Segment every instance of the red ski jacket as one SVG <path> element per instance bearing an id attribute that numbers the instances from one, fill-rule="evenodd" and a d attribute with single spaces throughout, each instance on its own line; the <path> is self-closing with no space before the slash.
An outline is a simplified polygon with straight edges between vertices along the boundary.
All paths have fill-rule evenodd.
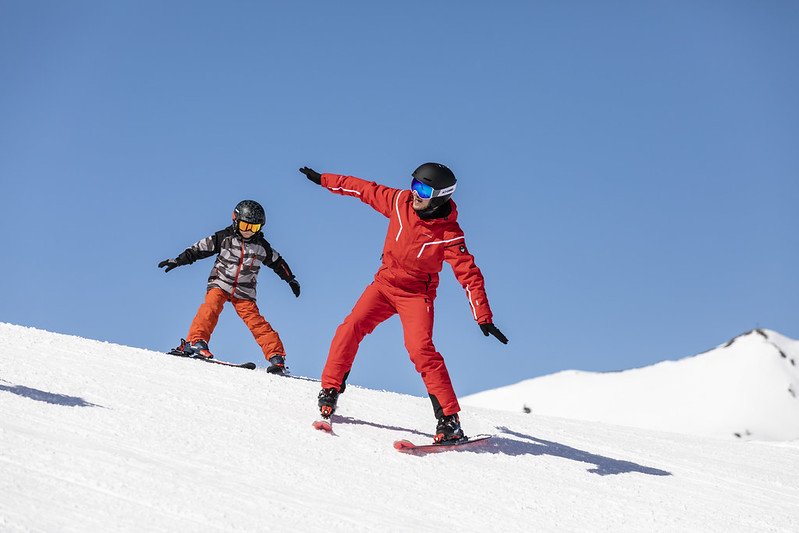
<path id="1" fill-rule="evenodd" d="M 335 194 L 356 197 L 388 218 L 389 224 L 382 255 L 382 264 L 375 276 L 376 281 L 401 292 L 430 295 L 434 299 L 439 282 L 439 275 L 444 260 L 450 264 L 458 281 L 465 289 L 473 316 L 478 323 L 487 323 L 493 320 L 486 293 L 482 274 L 466 246 L 464 235 L 457 221 L 457 209 L 453 201 L 451 213 L 443 218 L 421 219 L 412 206 L 412 192 L 388 187 L 354 177 L 332 174 L 322 174 L 322 185 Z"/>

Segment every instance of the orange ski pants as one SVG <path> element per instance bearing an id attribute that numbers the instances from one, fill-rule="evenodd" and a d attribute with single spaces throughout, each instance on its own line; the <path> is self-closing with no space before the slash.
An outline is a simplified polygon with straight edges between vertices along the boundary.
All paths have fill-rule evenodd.
<path id="1" fill-rule="evenodd" d="M 261 348 L 266 359 L 276 354 L 285 356 L 285 349 L 278 334 L 260 313 L 255 301 L 235 298 L 219 288 L 211 288 L 206 294 L 204 303 L 199 308 L 190 328 L 187 339 L 190 343 L 201 339 L 209 342 L 225 303 L 230 300 L 237 313 L 251 332 Z"/>
<path id="2" fill-rule="evenodd" d="M 374 282 L 366 288 L 350 314 L 336 330 L 321 379 L 323 389 L 333 387 L 340 390 L 353 364 L 360 342 L 380 324 L 395 314 L 399 314 L 403 329 L 405 346 L 416 369 L 420 373 L 432 401 L 436 416 L 458 413 L 460 409 L 443 357 L 434 347 L 432 339 L 434 316 L 433 297 L 423 294 L 412 294 L 399 292 L 389 287 L 384 287 L 378 282 Z"/>

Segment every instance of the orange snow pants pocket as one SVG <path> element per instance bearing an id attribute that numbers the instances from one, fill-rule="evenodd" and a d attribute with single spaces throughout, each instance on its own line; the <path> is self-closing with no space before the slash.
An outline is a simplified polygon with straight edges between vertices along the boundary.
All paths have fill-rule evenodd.
<path id="1" fill-rule="evenodd" d="M 200 307 L 191 325 L 187 338 L 190 343 L 200 339 L 209 342 L 225 303 L 230 300 L 237 313 L 251 332 L 262 350 L 266 359 L 276 354 L 285 355 L 285 349 L 278 334 L 260 313 L 255 301 L 233 298 L 224 291 L 217 288 L 212 288 L 206 294 L 204 303 Z"/>

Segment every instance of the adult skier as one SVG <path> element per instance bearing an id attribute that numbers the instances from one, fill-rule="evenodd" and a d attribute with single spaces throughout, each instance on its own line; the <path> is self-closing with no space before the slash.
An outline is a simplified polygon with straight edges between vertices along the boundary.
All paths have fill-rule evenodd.
<path id="1" fill-rule="evenodd" d="M 188 248 L 175 258 L 162 261 L 157 266 L 167 272 L 179 266 L 191 264 L 197 260 L 216 255 L 216 260 L 209 276 L 205 301 L 201 304 L 191 325 L 186 340 L 182 339 L 177 351 L 209 358 L 214 358 L 208 345 L 225 303 L 229 301 L 253 335 L 270 365 L 266 370 L 271 373 L 282 374 L 285 368 L 285 349 L 278 334 L 261 314 L 256 303 L 256 280 L 262 264 L 268 265 L 282 280 L 287 282 L 297 298 L 300 294 L 300 285 L 286 262 L 265 238 L 262 230 L 266 222 L 265 211 L 259 203 L 253 200 L 243 200 L 236 205 L 232 214 L 233 224 L 201 240 Z"/>
<path id="2" fill-rule="evenodd" d="M 389 222 L 383 250 L 382 263 L 370 285 L 366 288 L 350 314 L 336 330 L 322 375 L 318 403 L 322 417 L 328 419 L 336 409 L 338 396 L 343 392 L 360 343 L 376 326 L 395 314 L 399 314 L 403 328 L 405 345 L 416 368 L 425 383 L 437 421 L 434 442 L 458 441 L 464 437 L 458 414 L 460 407 L 443 358 L 433 345 L 434 302 L 443 260 L 451 265 L 456 277 L 465 290 L 473 316 L 485 336 L 492 335 L 505 345 L 509 341 L 493 323 L 493 317 L 486 294 L 483 277 L 466 245 L 464 235 L 457 221 L 457 208 L 451 197 L 456 187 L 456 177 L 450 169 L 440 163 L 424 163 L 413 172 L 410 190 L 395 189 L 354 177 L 327 173 L 321 174 L 308 167 L 299 169 L 308 179 L 336 194 L 358 198 L 388 218 Z"/>

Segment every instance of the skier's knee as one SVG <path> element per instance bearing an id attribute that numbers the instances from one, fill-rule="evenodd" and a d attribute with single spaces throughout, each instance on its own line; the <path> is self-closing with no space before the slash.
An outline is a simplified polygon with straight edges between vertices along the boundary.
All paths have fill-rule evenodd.
<path id="1" fill-rule="evenodd" d="M 347 337 L 354 338 L 359 342 L 367 335 L 371 333 L 375 328 L 375 327 L 358 320 L 352 320 L 348 317 L 339 327 L 337 332 L 347 336 Z"/>
<path id="2" fill-rule="evenodd" d="M 435 351 L 431 352 L 411 352 L 410 357 L 417 371 L 422 374 L 436 373 L 446 368 L 443 357 Z"/>

